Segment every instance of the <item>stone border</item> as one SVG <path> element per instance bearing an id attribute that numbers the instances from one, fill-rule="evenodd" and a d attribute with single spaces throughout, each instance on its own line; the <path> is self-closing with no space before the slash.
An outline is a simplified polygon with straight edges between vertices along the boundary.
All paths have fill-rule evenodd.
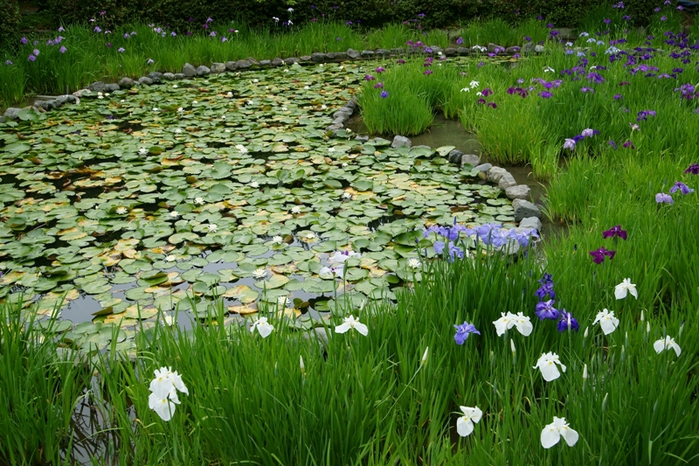
<path id="1" fill-rule="evenodd" d="M 160 84 L 166 81 L 172 81 L 228 72 L 234 72 L 292 65 L 296 63 L 304 65 L 311 64 L 380 58 L 421 55 L 435 55 L 448 57 L 461 56 L 480 56 L 484 53 L 498 53 L 498 56 L 511 56 L 521 52 L 526 54 L 543 52 L 543 45 L 536 49 L 533 44 L 528 43 L 523 47 L 513 46 L 506 48 L 490 42 L 487 47 L 476 45 L 470 48 L 464 47 L 450 47 L 443 49 L 437 46 L 427 46 L 405 49 L 401 47 L 389 49 L 364 50 L 360 51 L 349 49 L 345 52 L 314 53 L 305 56 L 282 59 L 277 57 L 271 60 L 257 60 L 251 57 L 245 59 L 223 63 L 215 62 L 210 67 L 202 65 L 197 67 L 185 62 L 181 73 L 153 72 L 136 80 L 126 77 L 122 78 L 118 84 L 114 83 L 95 82 L 86 88 L 70 94 L 55 96 L 45 96 L 34 103 L 33 107 L 41 112 L 58 108 L 68 103 L 78 104 L 81 96 L 90 92 L 104 93 L 132 87 L 137 84 L 142 85 L 151 85 Z M 9 107 L 0 118 L 0 123 L 18 118 L 21 108 Z M 336 111 L 335 118 L 339 118 Z"/>

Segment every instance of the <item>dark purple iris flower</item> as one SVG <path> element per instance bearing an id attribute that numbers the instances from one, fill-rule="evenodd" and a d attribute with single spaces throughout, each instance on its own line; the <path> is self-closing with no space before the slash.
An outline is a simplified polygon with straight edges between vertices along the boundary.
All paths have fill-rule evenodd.
<path id="1" fill-rule="evenodd" d="M 624 240 L 628 239 L 627 238 L 627 233 L 626 231 L 622 229 L 621 225 L 617 225 L 603 232 L 603 238 L 612 238 L 617 237 L 621 238 Z"/>
<path id="2" fill-rule="evenodd" d="M 617 251 L 610 251 L 603 247 L 596 250 L 590 251 L 590 255 L 592 256 L 595 263 L 600 264 L 604 261 L 605 256 L 610 258 L 610 261 L 614 256 Z"/>
<path id="3" fill-rule="evenodd" d="M 557 326 L 559 332 L 563 332 L 566 330 L 570 330 L 579 331 L 579 325 L 576 319 L 572 315 L 572 313 L 568 312 L 564 309 L 560 311 L 560 319 Z"/>
<path id="4" fill-rule="evenodd" d="M 695 175 L 699 174 L 699 164 L 693 163 L 683 172 L 686 173 L 693 174 Z"/>
<path id="5" fill-rule="evenodd" d="M 551 92 L 547 91 L 540 91 L 538 95 L 543 98 L 550 99 L 553 95 Z"/>
<path id="6" fill-rule="evenodd" d="M 470 334 L 475 334 L 480 335 L 480 332 L 476 329 L 474 325 L 465 322 L 461 325 L 454 325 L 456 332 L 454 336 L 457 345 L 463 345 L 466 340 Z"/>
<path id="7" fill-rule="evenodd" d="M 656 116 L 656 111 L 652 110 L 642 110 L 644 111 L 639 111 L 637 115 L 637 122 L 640 121 L 647 120 L 648 115 L 649 116 Z"/>

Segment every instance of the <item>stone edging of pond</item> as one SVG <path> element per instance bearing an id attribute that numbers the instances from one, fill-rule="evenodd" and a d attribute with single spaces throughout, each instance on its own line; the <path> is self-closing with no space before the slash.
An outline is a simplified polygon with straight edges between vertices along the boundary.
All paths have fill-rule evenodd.
<path id="1" fill-rule="evenodd" d="M 442 49 L 437 46 L 412 47 L 407 50 L 401 47 L 396 48 L 358 51 L 349 48 L 346 52 L 325 53 L 315 52 L 308 56 L 258 60 L 250 58 L 222 63 L 216 61 L 209 67 L 202 65 L 196 67 L 186 62 L 181 73 L 153 72 L 136 80 L 126 77 L 115 83 L 94 82 L 88 88 L 79 90 L 73 93 L 54 97 L 39 95 L 32 108 L 39 112 L 44 112 L 58 108 L 66 104 L 79 104 L 81 96 L 94 92 L 100 94 L 130 88 L 136 85 L 147 86 L 191 78 L 203 77 L 208 75 L 270 68 L 297 64 L 301 65 L 343 61 L 348 60 L 365 60 L 410 55 L 466 56 L 473 55 L 478 56 L 482 53 L 495 53 L 501 56 L 511 56 L 522 52 L 527 54 L 544 52 L 544 46 L 527 43 L 522 48 L 515 46 L 506 48 L 490 42 L 487 47 L 476 45 L 470 48 L 464 47 Z M 541 209 L 530 201 L 530 188 L 526 185 L 518 185 L 511 173 L 504 169 L 488 163 L 482 163 L 476 154 L 464 154 L 458 150 L 453 150 L 447 154 L 448 161 L 462 167 L 469 165 L 479 172 L 479 178 L 498 185 L 504 191 L 507 198 L 513 201 L 514 217 L 520 228 L 534 228 L 541 232 Z M 333 133 L 344 128 L 356 108 L 356 98 L 353 98 L 333 114 L 333 123 L 325 129 Z M 9 107 L 0 118 L 0 123 L 9 120 L 16 120 L 20 117 L 21 108 Z M 411 140 L 403 136 L 395 136 L 390 147 L 411 146 Z M 357 140 L 368 141 L 368 136 L 356 135 Z"/>
<path id="2" fill-rule="evenodd" d="M 180 73 L 160 72 L 152 72 L 136 80 L 126 77 L 122 78 L 118 83 L 95 82 L 86 88 L 71 94 L 56 96 L 39 96 L 33 107 L 41 112 L 58 108 L 69 103 L 77 104 L 81 95 L 87 91 L 102 93 L 131 88 L 135 85 L 151 85 L 190 78 L 201 77 L 211 74 L 261 69 L 298 64 L 302 65 L 332 62 L 341 62 L 347 60 L 364 60 L 402 56 L 423 55 L 435 55 L 447 57 L 472 55 L 479 56 L 483 53 L 495 53 L 499 56 L 511 56 L 521 52 L 527 54 L 544 52 L 544 46 L 527 43 L 523 47 L 513 46 L 506 48 L 490 42 L 487 47 L 476 45 L 472 47 L 449 47 L 445 49 L 435 46 L 411 47 L 406 50 L 402 47 L 387 49 L 366 50 L 358 51 L 350 48 L 345 52 L 331 52 L 327 53 L 315 52 L 310 55 L 283 59 L 278 57 L 271 60 L 257 60 L 251 57 L 235 61 L 215 62 L 210 67 L 202 65 L 196 67 L 186 62 Z M 0 122 L 18 119 L 21 108 L 9 107 L 0 118 Z"/>

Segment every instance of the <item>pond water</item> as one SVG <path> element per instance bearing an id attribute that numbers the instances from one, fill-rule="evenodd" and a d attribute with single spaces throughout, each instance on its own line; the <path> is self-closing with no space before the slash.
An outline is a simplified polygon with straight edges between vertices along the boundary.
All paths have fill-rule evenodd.
<path id="1" fill-rule="evenodd" d="M 467 150 L 475 141 L 463 131 L 440 136 L 437 124 L 422 142 L 434 148 L 390 149 L 390 141 L 378 138 L 362 143 L 350 137 L 332 137 L 325 129 L 333 120 L 332 114 L 353 97 L 364 74 L 358 65 L 319 65 L 211 76 L 205 80 L 171 82 L 163 85 L 83 97 L 80 104 L 0 126 L 0 214 L 6 220 L 0 227 L 0 299 L 23 301 L 41 316 L 59 315 L 70 340 L 79 348 L 103 348 L 111 343 L 111 328 L 120 326 L 118 349 L 131 350 L 136 330 L 179 314 L 178 325 L 188 329 L 192 322 L 224 312 L 226 321 L 238 321 L 262 307 L 280 312 L 299 328 L 309 328 L 318 319 L 359 308 L 374 300 L 394 299 L 400 287 L 422 277 L 411 264 L 435 255 L 420 232 L 429 224 L 498 222 L 513 225 L 513 208 L 500 191 L 446 161 L 447 145 Z M 350 250 L 360 255 L 349 259 L 335 253 Z"/>

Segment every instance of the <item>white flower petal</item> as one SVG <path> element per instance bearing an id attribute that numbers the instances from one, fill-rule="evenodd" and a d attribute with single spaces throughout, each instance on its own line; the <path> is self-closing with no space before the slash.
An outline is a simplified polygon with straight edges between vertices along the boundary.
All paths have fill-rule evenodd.
<path id="1" fill-rule="evenodd" d="M 460 436 L 465 437 L 471 434 L 474 429 L 474 425 L 472 421 L 466 416 L 461 416 L 463 417 L 458 418 L 456 423 L 457 431 Z"/>
<path id="2" fill-rule="evenodd" d="M 555 445 L 559 442 L 560 438 L 560 434 L 557 427 L 553 426 L 553 424 L 548 424 L 542 431 L 540 440 L 543 448 L 548 449 Z"/>
<path id="3" fill-rule="evenodd" d="M 567 426 L 559 427 L 561 434 L 568 445 L 569 446 L 574 446 L 578 440 L 579 434 L 574 430 Z"/>
<path id="4" fill-rule="evenodd" d="M 547 361 L 539 366 L 541 372 L 544 379 L 548 382 L 552 381 L 560 377 L 560 373 L 558 369 L 555 364 L 551 361 Z"/>
<path id="5" fill-rule="evenodd" d="M 364 324 L 358 322 L 356 323 L 355 323 L 354 327 L 361 335 L 366 336 L 368 335 L 368 327 Z"/>
<path id="6" fill-rule="evenodd" d="M 351 327 L 349 323 L 346 322 L 342 324 L 335 327 L 335 332 L 338 333 L 346 333 Z"/>

